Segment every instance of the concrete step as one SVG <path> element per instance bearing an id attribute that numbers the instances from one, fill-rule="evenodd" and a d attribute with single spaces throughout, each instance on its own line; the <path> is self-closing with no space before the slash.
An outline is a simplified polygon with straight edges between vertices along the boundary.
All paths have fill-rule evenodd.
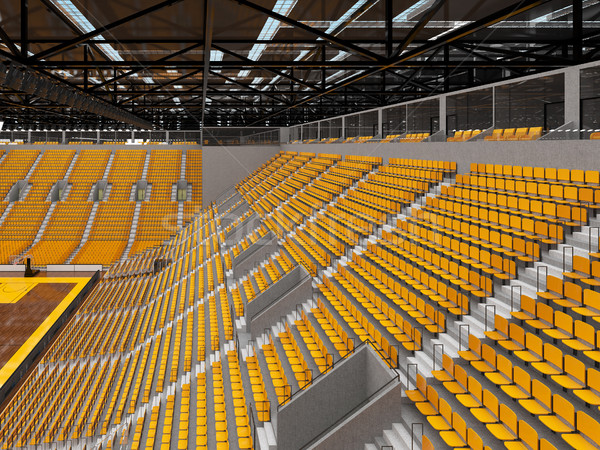
<path id="1" fill-rule="evenodd" d="M 85 243 L 89 236 L 99 203 L 95 201 L 93 205 L 91 211 L 80 243 L 70 256 L 67 259 L 65 263 L 68 264 L 72 261 L 74 257 Z"/>
<path id="2" fill-rule="evenodd" d="M 43 150 L 38 156 L 30 168 L 24 179 L 28 180 L 30 178 L 38 164 L 44 154 Z"/>
<path id="3" fill-rule="evenodd" d="M 142 179 L 144 180 L 147 178 L 147 174 L 149 166 L 150 161 L 151 151 L 149 150 L 147 150 L 144 163 L 142 175 Z"/>
<path id="4" fill-rule="evenodd" d="M 110 172 L 115 155 L 115 154 L 114 150 L 110 155 L 104 172 L 102 177 L 103 181 L 107 179 Z"/>
<path id="5" fill-rule="evenodd" d="M 79 155 L 79 153 L 77 150 L 76 152 L 70 163 L 69 167 L 68 167 L 66 172 L 63 178 L 67 181 L 75 165 Z"/>
<path id="6" fill-rule="evenodd" d="M 135 240 L 141 207 L 142 202 L 136 202 L 136 203 L 132 220 L 132 223 L 128 240 L 128 243 L 120 259 L 121 262 L 124 262 L 128 257 L 132 246 Z"/>
<path id="7" fill-rule="evenodd" d="M 14 205 L 14 202 L 10 202 L 0 217 L 0 225 L 2 224 L 8 215 L 10 211 Z"/>

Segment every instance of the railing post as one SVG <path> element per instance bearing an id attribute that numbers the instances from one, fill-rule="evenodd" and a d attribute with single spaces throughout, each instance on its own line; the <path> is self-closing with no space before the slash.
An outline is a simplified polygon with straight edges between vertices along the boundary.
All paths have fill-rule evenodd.
<path id="1" fill-rule="evenodd" d="M 548 266 L 540 265 L 538 265 L 536 269 L 536 292 L 542 292 L 540 289 L 540 270 L 543 269 L 545 270 L 545 274 L 544 283 L 545 287 L 543 292 L 546 292 L 547 288 L 547 286 Z"/>
<path id="2" fill-rule="evenodd" d="M 511 301 L 511 312 L 515 311 L 514 310 L 514 294 L 515 288 L 518 288 L 519 290 L 519 303 L 521 298 L 522 292 L 522 286 L 520 285 L 511 285 L 511 297 L 510 295 Z"/>
<path id="3" fill-rule="evenodd" d="M 485 329 L 483 330 L 488 331 L 488 311 L 491 306 L 493 313 L 494 318 L 496 314 L 496 305 L 491 305 L 487 304 L 485 305 L 484 320 Z"/>
<path id="4" fill-rule="evenodd" d="M 436 368 L 436 349 L 437 347 L 441 347 L 442 356 L 444 353 L 444 344 L 442 343 L 436 343 L 438 344 L 433 344 L 433 369 L 435 372 Z"/>
<path id="5" fill-rule="evenodd" d="M 564 246 L 562 250 L 563 260 L 562 262 L 562 266 L 563 272 L 566 272 L 566 250 L 569 249 L 570 249 L 571 253 L 571 270 L 572 268 L 573 262 L 574 248 L 571 246 Z"/>
<path id="6" fill-rule="evenodd" d="M 592 230 L 596 230 L 597 231 L 597 235 L 598 245 L 595 251 L 600 251 L 600 227 L 589 227 L 588 234 L 588 251 L 589 253 L 593 253 L 592 248 Z"/>
<path id="7" fill-rule="evenodd" d="M 468 324 L 460 324 L 459 327 L 459 351 L 462 351 L 462 331 L 465 326 L 467 329 L 467 337 L 470 333 L 470 325 Z"/>
<path id="8" fill-rule="evenodd" d="M 406 390 L 410 390 L 410 370 L 411 366 L 414 367 L 415 373 L 415 378 L 414 376 L 415 382 L 415 387 L 416 385 L 416 377 L 418 369 L 418 365 L 415 363 L 408 363 L 407 366 L 406 375 L 407 373 L 407 379 Z"/>
<path id="9" fill-rule="evenodd" d="M 421 439 L 422 441 L 423 429 L 423 423 L 418 422 L 414 422 L 412 423 L 411 424 L 411 450 L 415 450 L 414 443 L 415 445 L 415 425 L 421 427 Z"/>

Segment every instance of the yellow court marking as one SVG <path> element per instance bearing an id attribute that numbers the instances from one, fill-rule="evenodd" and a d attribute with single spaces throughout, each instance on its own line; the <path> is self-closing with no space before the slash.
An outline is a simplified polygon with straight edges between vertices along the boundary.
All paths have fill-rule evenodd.
<path id="1" fill-rule="evenodd" d="M 38 280 L 30 280 L 12 279 L 11 281 L 5 282 L 0 282 L 0 303 L 16 303 L 30 291 L 38 284 Z"/>
<path id="2" fill-rule="evenodd" d="M 32 287 L 39 284 L 47 284 L 70 283 L 75 285 L 57 306 L 13 355 L 5 365 L 0 370 L 0 388 L 8 381 L 10 377 L 19 367 L 27 357 L 44 337 L 53 325 L 69 306 L 87 284 L 91 277 L 60 277 L 54 278 L 50 277 L 31 280 L 25 280 L 10 278 L 0 277 L 0 284 L 30 282 L 34 283 Z"/>

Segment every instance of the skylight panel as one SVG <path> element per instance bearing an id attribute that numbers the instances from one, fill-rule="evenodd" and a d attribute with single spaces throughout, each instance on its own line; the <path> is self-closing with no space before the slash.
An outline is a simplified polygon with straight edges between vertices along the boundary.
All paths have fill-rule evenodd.
<path id="1" fill-rule="evenodd" d="M 368 0 L 359 0 L 349 9 L 336 21 L 332 22 L 326 31 L 326 33 L 330 33 L 334 31 L 337 27 L 346 21 L 360 8 L 365 4 L 366 4 Z"/>
<path id="2" fill-rule="evenodd" d="M 470 23 L 472 23 L 469 21 L 455 21 L 452 26 L 451 28 L 432 37 L 428 39 L 430 41 L 435 40 L 442 36 L 447 34 L 457 29 Z"/>
<path id="3" fill-rule="evenodd" d="M 277 32 L 280 26 L 280 22 L 277 20 L 269 17 L 265 23 L 257 39 L 260 40 L 269 40 L 273 38 Z M 277 0 L 277 1 L 272 10 L 274 12 L 287 17 L 296 4 L 298 0 Z M 248 58 L 255 61 L 259 59 L 266 48 L 266 44 L 254 44 L 249 53 Z M 244 78 L 248 76 L 250 72 L 249 70 L 243 70 L 238 73 L 238 77 Z"/>
<path id="4" fill-rule="evenodd" d="M 421 12 L 432 4 L 435 0 L 419 0 L 419 1 L 396 16 L 394 17 L 393 22 L 403 22 L 409 20 Z"/>
<path id="5" fill-rule="evenodd" d="M 210 53 L 210 61 L 222 61 L 224 55 L 222 51 L 218 50 L 211 50 Z"/>
<path id="6" fill-rule="evenodd" d="M 548 22 L 559 18 L 572 13 L 572 5 L 564 7 L 547 14 L 538 17 L 531 20 L 532 23 L 537 23 Z M 582 3 L 582 8 L 589 7 L 600 3 L 598 0 L 584 0 Z"/>
<path id="7" fill-rule="evenodd" d="M 58 8 L 59 8 L 80 31 L 87 33 L 94 31 L 95 27 L 88 20 L 70 0 L 49 0 Z M 117 51 L 109 44 L 97 44 L 100 49 L 113 61 L 123 61 L 123 59 Z M 104 38 L 101 35 L 93 37 L 92 40 L 100 40 Z"/>

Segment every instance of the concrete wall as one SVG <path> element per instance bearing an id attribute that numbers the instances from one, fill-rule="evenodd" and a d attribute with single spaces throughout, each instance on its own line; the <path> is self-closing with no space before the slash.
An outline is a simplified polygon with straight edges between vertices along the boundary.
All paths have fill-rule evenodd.
<path id="1" fill-rule="evenodd" d="M 366 405 L 316 442 L 308 447 L 309 449 L 322 450 L 364 450 L 364 442 L 372 442 L 376 435 L 381 435 L 382 430 L 391 429 L 393 423 L 401 421 L 402 405 L 402 384 L 394 383 L 384 389 L 378 394 Z"/>
<path id="2" fill-rule="evenodd" d="M 277 417 L 277 438 L 278 448 L 289 450 L 304 448 L 332 427 L 340 425 L 349 413 L 361 406 L 367 406 L 377 390 L 393 379 L 393 373 L 381 363 L 381 359 L 369 346 L 364 346 L 353 355 L 335 366 L 333 370 L 315 381 L 310 389 L 303 391 L 292 398 L 290 402 L 279 409 Z M 318 448 L 337 449 L 362 449 L 366 440 L 359 440 L 358 434 L 352 434 L 350 439 L 330 440 L 328 445 Z M 374 379 L 374 371 L 381 372 Z M 378 430 L 382 424 L 378 422 Z M 391 411 L 387 409 L 388 416 Z M 361 420 L 367 420 L 364 416 Z"/>
<path id="3" fill-rule="evenodd" d="M 281 147 L 274 145 L 272 146 L 202 146 L 203 170 L 203 205 L 207 205 L 218 197 L 220 193 L 232 185 L 238 182 L 279 152 Z"/>
<path id="4" fill-rule="evenodd" d="M 410 158 L 457 161 L 458 173 L 465 173 L 469 171 L 471 163 L 486 163 L 591 170 L 600 170 L 600 142 L 585 140 L 549 140 L 545 141 L 486 142 L 442 143 L 393 143 L 337 144 L 309 144 L 305 145 L 295 144 L 283 144 L 282 149 L 288 151 L 299 151 L 321 153 L 335 153 L 345 155 L 363 155 L 382 156 L 385 164 L 389 158 Z"/>
<path id="5" fill-rule="evenodd" d="M 54 323 L 19 366 L 14 368 L 14 372 L 12 374 L 4 384 L 0 386 L 0 405 L 9 396 L 11 391 L 25 376 L 37 358 L 50 344 L 55 335 L 68 319 L 71 314 L 83 301 L 85 297 L 91 290 L 100 277 L 100 272 L 96 272 L 71 303 Z"/>
<path id="6" fill-rule="evenodd" d="M 264 329 L 279 321 L 281 317 L 286 315 L 291 311 L 295 309 L 297 305 L 301 304 L 312 297 L 312 279 L 302 266 L 298 266 L 286 274 L 266 290 L 256 296 L 252 301 L 247 304 L 245 309 L 246 331 L 251 333 L 253 339 L 262 333 Z"/>
<path id="7" fill-rule="evenodd" d="M 241 277 L 257 266 L 278 250 L 278 246 L 276 236 L 271 231 L 259 239 L 236 257 L 235 256 L 232 262 L 233 276 L 236 280 Z"/>

